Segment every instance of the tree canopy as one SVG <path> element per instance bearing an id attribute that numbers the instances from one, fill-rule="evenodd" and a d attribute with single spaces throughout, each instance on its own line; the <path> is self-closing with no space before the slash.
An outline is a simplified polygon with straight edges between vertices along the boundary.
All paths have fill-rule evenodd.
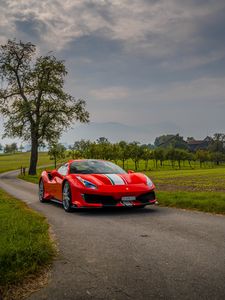
<path id="1" fill-rule="evenodd" d="M 188 142 L 184 141 L 183 137 L 178 134 L 174 135 L 170 134 L 166 135 L 162 135 L 156 138 L 154 144 L 156 147 L 169 148 L 173 147 L 171 148 L 187 149 L 188 147 L 187 143 Z"/>
<path id="2" fill-rule="evenodd" d="M 60 143 L 53 143 L 52 145 L 51 143 L 48 153 L 49 155 L 51 160 L 54 160 L 54 165 L 56 169 L 57 163 L 57 161 L 61 159 L 65 158 L 65 153 L 66 149 L 65 146 Z"/>

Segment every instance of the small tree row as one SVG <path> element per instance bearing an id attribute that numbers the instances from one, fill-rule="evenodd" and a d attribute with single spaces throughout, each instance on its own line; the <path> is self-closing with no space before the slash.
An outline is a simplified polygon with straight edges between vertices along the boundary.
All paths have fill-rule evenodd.
<path id="1" fill-rule="evenodd" d="M 216 165 L 225 162 L 225 154 L 218 152 L 213 152 L 202 150 L 198 150 L 195 154 L 184 149 L 178 149 L 171 147 L 166 149 L 162 148 L 151 149 L 148 145 L 142 145 L 138 142 L 135 141 L 130 143 L 123 141 L 116 143 L 110 143 L 107 139 L 102 137 L 95 141 L 85 140 L 76 141 L 73 145 L 70 145 L 68 150 L 63 149 L 59 143 L 50 149 L 51 158 L 55 155 L 54 159 L 56 162 L 58 153 L 60 157 L 58 159 L 65 157 L 73 159 L 81 158 L 110 160 L 116 163 L 120 163 L 123 168 L 128 168 L 127 164 L 130 159 L 133 163 L 135 171 L 136 170 L 140 169 L 140 161 L 144 162 L 144 169 L 149 170 L 150 161 L 154 161 L 154 168 L 164 167 L 165 163 L 169 164 L 173 168 L 177 167 L 180 168 L 188 163 L 189 167 L 193 169 L 195 163 L 199 162 L 201 168 L 207 163 L 216 164 Z M 53 156 L 52 153 L 56 153 Z"/>

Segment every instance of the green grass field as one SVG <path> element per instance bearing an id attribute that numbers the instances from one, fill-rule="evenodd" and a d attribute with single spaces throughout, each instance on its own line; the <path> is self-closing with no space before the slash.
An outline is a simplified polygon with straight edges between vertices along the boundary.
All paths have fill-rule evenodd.
<path id="1" fill-rule="evenodd" d="M 153 180 L 156 186 L 159 191 L 190 191 L 221 192 L 225 192 L 225 167 L 221 167 L 217 168 L 202 169 L 184 170 L 164 170 L 142 171 Z M 45 168 L 37 169 L 37 175 L 33 176 L 25 175 L 27 176 L 19 176 L 21 178 L 34 183 L 38 183 L 38 180 L 41 173 Z M 46 169 L 51 169 L 54 167 L 49 167 Z"/>
<path id="2" fill-rule="evenodd" d="M 12 170 L 18 169 L 22 166 L 24 167 L 28 167 L 29 165 L 30 153 L 26 152 L 26 153 L 6 154 L 0 154 L 0 173 L 1 173 Z M 39 155 L 38 165 L 45 165 L 52 164 L 52 162 L 49 158 L 48 154 L 44 152 L 40 152 Z"/>
<path id="3" fill-rule="evenodd" d="M 17 284 L 23 281 L 23 280 L 27 275 L 36 273 L 44 266 L 50 263 L 54 257 L 55 251 L 54 245 L 49 236 L 49 226 L 44 217 L 28 208 L 24 203 L 10 196 L 1 190 L 0 191 L 0 289 L 2 293 L 12 284 Z"/>
<path id="4" fill-rule="evenodd" d="M 160 205 L 167 206 L 199 210 L 209 212 L 225 214 L 225 167 L 220 167 L 218 168 L 183 170 L 170 170 L 166 169 L 164 170 L 144 171 L 144 173 L 152 179 L 156 186 L 156 192 Z M 37 176 L 19 176 L 21 178 L 34 183 L 38 183 L 39 177 L 43 169 L 39 169 Z"/>
<path id="5" fill-rule="evenodd" d="M 26 153 L 6 154 L 0 154 L 0 173 L 11 170 L 19 169 L 21 166 L 25 167 L 29 167 L 30 152 L 24 152 Z M 145 163 L 142 159 L 139 163 L 139 171 L 161 171 L 163 172 L 169 170 L 179 170 L 178 166 L 176 163 L 173 169 L 169 161 L 165 161 L 161 167 L 159 162 L 157 168 L 153 160 L 149 161 L 148 165 L 147 170 L 145 170 Z M 196 161 L 191 163 L 192 169 L 189 164 L 186 160 L 185 162 L 181 164 L 181 170 L 190 170 L 190 171 L 194 170 L 215 169 L 215 166 L 215 165 L 209 162 L 202 165 L 204 167 L 200 168 L 200 163 Z M 39 156 L 38 163 L 39 166 L 44 165 L 53 164 L 53 160 L 50 160 L 47 152 L 39 152 Z M 124 168 L 127 170 L 130 169 L 135 170 L 134 162 L 130 159 L 125 162 Z M 117 162 L 122 168 L 122 161 Z M 216 169 L 220 168 L 224 168 L 225 166 L 219 166 L 221 167 L 216 167 Z M 65 161 L 69 159 L 71 158 L 65 158 Z"/>
<path id="6" fill-rule="evenodd" d="M 225 214 L 225 193 L 217 192 L 193 192 L 177 191 L 169 192 L 161 191 L 157 191 L 157 197 L 159 202 L 161 206 L 175 207 L 178 208 L 196 210 L 206 212 L 221 214 Z"/>
<path id="7" fill-rule="evenodd" d="M 50 166 L 46 168 L 38 168 L 37 171 L 37 175 L 30 175 L 26 174 L 25 176 L 23 175 L 21 175 L 17 176 L 21 179 L 28 181 L 32 183 L 36 183 L 37 184 L 39 183 L 39 179 L 41 175 L 42 171 L 47 169 L 50 170 L 55 168 L 52 166 Z"/>
<path id="8" fill-rule="evenodd" d="M 208 192 L 225 192 L 225 167 L 221 168 L 206 169 L 186 170 L 175 170 L 159 171 L 145 172 L 155 183 L 158 189 L 164 191 L 186 191 L 195 192 L 193 191 L 199 192 L 203 191 Z"/>
<path id="9" fill-rule="evenodd" d="M 153 161 L 150 161 L 148 167 L 148 171 L 146 171 L 144 161 L 140 161 L 139 168 L 140 171 L 146 173 L 154 181 L 159 201 L 161 205 L 197 209 L 207 211 L 215 212 L 215 205 L 218 206 L 217 212 L 225 214 L 225 210 L 223 205 L 219 205 L 224 201 L 225 187 L 225 167 L 223 166 L 216 167 L 212 163 L 205 164 L 202 169 L 197 161 L 192 165 L 193 169 L 190 169 L 188 162 L 184 162 L 179 170 L 177 165 L 173 170 L 168 162 L 164 162 L 163 167 L 156 167 Z M 9 156 L 0 155 L 0 172 L 11 169 L 19 168 L 22 164 L 28 166 L 30 153 L 24 153 Z M 38 165 L 45 165 L 53 163 L 49 159 L 47 153 L 40 153 Z M 39 169 L 36 176 L 19 176 L 23 179 L 34 183 L 38 183 L 39 177 L 43 169 Z M 134 163 L 129 159 L 125 164 L 125 169 L 134 169 Z M 122 166 L 121 162 L 117 163 Z M 218 198 L 220 202 L 216 202 Z M 199 199 L 200 196 L 201 202 Z"/>

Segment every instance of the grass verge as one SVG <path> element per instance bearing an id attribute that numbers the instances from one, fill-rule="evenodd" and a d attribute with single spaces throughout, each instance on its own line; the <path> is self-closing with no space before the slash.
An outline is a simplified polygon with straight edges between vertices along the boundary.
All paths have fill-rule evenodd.
<path id="1" fill-rule="evenodd" d="M 201 211 L 206 212 L 221 214 L 225 214 L 225 193 L 217 192 L 185 192 L 181 191 L 171 192 L 158 191 L 157 194 L 158 201 L 161 206 L 173 207 L 185 209 L 192 209 Z"/>
<path id="2" fill-rule="evenodd" d="M 28 174 L 24 175 L 18 175 L 18 179 L 19 178 L 26 181 L 37 184 L 39 183 L 39 179 L 41 172 L 42 171 L 37 170 L 37 175 L 26 175 Z"/>
<path id="3" fill-rule="evenodd" d="M 37 174 L 35 175 L 27 175 L 29 174 L 23 175 L 18 175 L 18 179 L 19 178 L 29 182 L 37 184 L 39 183 L 39 179 L 43 170 L 47 170 L 45 169 L 47 168 L 39 168 L 41 169 L 37 169 Z M 47 169 L 50 170 L 54 169 L 53 165 L 52 167 L 48 167 Z"/>
<path id="4" fill-rule="evenodd" d="M 50 264 L 55 254 L 55 249 L 53 241 L 50 239 L 49 230 L 49 226 L 45 218 L 41 215 L 28 208 L 26 204 L 10 196 L 1 190 L 0 191 L 0 260 L 0 292 L 4 295 L 9 287 L 12 285 L 16 285 L 24 280 L 29 275 L 37 273 L 45 266 Z"/>

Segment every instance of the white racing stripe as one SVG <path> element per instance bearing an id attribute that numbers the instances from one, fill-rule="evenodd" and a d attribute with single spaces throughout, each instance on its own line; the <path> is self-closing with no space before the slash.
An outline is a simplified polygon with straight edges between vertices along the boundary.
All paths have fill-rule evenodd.
<path id="1" fill-rule="evenodd" d="M 125 185 L 125 183 L 121 177 L 119 175 L 115 174 L 105 174 L 106 177 L 108 177 L 113 185 Z"/>

